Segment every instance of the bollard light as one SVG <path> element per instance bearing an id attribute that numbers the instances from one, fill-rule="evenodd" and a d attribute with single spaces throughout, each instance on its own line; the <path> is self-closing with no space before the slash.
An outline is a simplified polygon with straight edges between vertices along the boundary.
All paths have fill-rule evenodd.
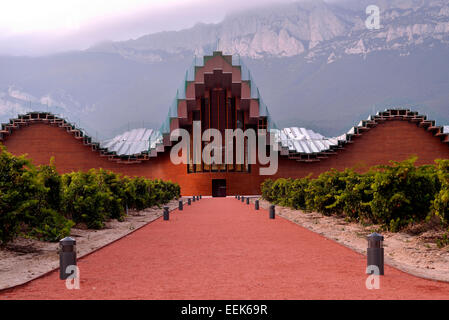
<path id="1" fill-rule="evenodd" d="M 259 200 L 255 200 L 255 210 L 259 210 Z"/>
<path id="2" fill-rule="evenodd" d="M 59 241 L 60 268 L 60 280 L 65 280 L 72 274 L 67 274 L 66 271 L 68 266 L 75 265 L 75 267 L 77 263 L 76 258 L 76 240 L 70 237 L 67 237 Z"/>
<path id="3" fill-rule="evenodd" d="M 384 250 L 383 245 L 384 237 L 378 233 L 374 232 L 367 237 L 368 242 L 367 255 L 367 266 L 374 266 L 378 267 L 379 271 L 379 275 L 384 275 Z"/>
<path id="4" fill-rule="evenodd" d="M 275 219 L 275 207 L 274 205 L 270 205 L 269 210 L 269 218 L 271 219 Z"/>
<path id="5" fill-rule="evenodd" d="M 200 195 L 199 198 L 202 199 L 202 195 Z"/>
<path id="6" fill-rule="evenodd" d="M 187 201 L 188 205 L 191 205 L 191 200 L 192 199 L 188 198 L 188 203 Z"/>
<path id="7" fill-rule="evenodd" d="M 192 201 L 195 202 L 197 200 L 195 198 L 197 197 L 193 196 Z"/>
<path id="8" fill-rule="evenodd" d="M 246 199 L 246 204 L 249 205 L 250 203 L 248 196 Z"/>
<path id="9" fill-rule="evenodd" d="M 179 206 L 178 207 L 179 211 L 182 211 L 183 209 L 183 204 L 182 200 L 179 200 Z"/>
<path id="10" fill-rule="evenodd" d="M 164 206 L 163 219 L 164 220 L 169 220 L 169 208 L 168 206 Z"/>
<path id="11" fill-rule="evenodd" d="M 245 198 L 243 195 L 241 198 L 241 202 L 243 203 Z"/>
<path id="12" fill-rule="evenodd" d="M 239 196 L 238 194 L 237 199 L 240 200 L 240 195 Z"/>

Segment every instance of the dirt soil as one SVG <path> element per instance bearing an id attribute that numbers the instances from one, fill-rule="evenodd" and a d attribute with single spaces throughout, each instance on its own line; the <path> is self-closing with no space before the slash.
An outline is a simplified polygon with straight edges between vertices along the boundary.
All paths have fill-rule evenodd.
<path id="1" fill-rule="evenodd" d="M 380 227 L 375 225 L 366 226 L 353 222 L 347 222 L 344 218 L 332 216 L 330 217 L 315 212 L 307 213 L 285 207 L 276 206 L 276 214 L 323 236 L 329 239 L 333 240 L 362 254 L 366 254 L 367 243 L 366 236 L 370 234 L 374 231 L 380 233 L 384 236 L 385 263 L 416 276 L 429 279 L 449 282 L 449 246 L 442 248 L 438 248 L 436 244 L 435 239 L 442 236 L 444 231 L 432 226 L 432 223 L 416 226 L 402 232 L 394 233 L 383 231 L 379 231 Z M 271 204 L 265 200 L 259 199 L 261 208 L 267 209 Z M 250 202 L 254 202 L 256 198 L 252 198 Z"/>
<path id="2" fill-rule="evenodd" d="M 2 249 L 0 249 L 0 290 L 16 286 L 30 281 L 59 267 L 58 243 L 44 242 L 32 239 L 28 239 L 19 237 Z M 76 239 L 77 243 L 77 257 L 80 258 L 108 244 L 117 240 L 151 222 L 162 216 L 163 209 L 156 206 L 142 211 L 138 211 L 130 210 L 124 221 L 120 222 L 113 220 L 106 222 L 105 228 L 101 230 L 91 230 L 80 227 L 82 226 L 72 228 L 70 236 Z M 178 207 L 178 200 L 173 200 L 166 205 L 172 210 Z M 188 201 L 183 198 L 183 202 Z"/>

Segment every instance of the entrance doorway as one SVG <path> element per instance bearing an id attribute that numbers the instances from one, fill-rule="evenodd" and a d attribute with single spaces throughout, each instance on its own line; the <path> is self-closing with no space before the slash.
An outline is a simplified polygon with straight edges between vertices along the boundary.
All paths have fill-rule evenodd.
<path id="1" fill-rule="evenodd" d="M 226 180 L 224 179 L 213 179 L 212 182 L 212 196 L 215 197 L 226 197 Z"/>

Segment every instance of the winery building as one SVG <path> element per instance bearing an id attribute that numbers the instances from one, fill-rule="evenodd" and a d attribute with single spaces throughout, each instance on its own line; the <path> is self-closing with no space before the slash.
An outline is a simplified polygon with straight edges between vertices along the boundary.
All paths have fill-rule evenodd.
<path id="1" fill-rule="evenodd" d="M 49 163 L 50 158 L 54 157 L 57 170 L 61 173 L 96 168 L 102 168 L 126 175 L 169 180 L 180 183 L 182 195 L 260 195 L 260 184 L 267 178 L 289 177 L 294 178 L 316 175 L 333 168 L 341 170 L 354 167 L 362 171 L 374 165 L 387 164 L 390 160 L 401 161 L 415 155 L 419 157 L 416 164 L 432 164 L 435 159 L 449 158 L 449 127 L 439 126 L 432 120 L 428 120 L 426 116 L 407 109 L 391 108 L 371 116 L 339 137 L 325 137 L 308 129 L 295 127 L 278 128 L 248 70 L 239 58 L 214 51 L 213 55 L 196 58 L 186 73 L 185 79 L 169 109 L 167 118 L 158 130 L 146 129 L 134 129 L 105 141 L 98 142 L 68 121 L 48 112 L 31 112 L 18 117 L 1 126 L 0 139 L 10 152 L 16 155 L 27 154 L 36 165 Z M 192 134 L 194 121 L 201 123 L 201 131 L 213 128 L 225 135 L 225 129 L 260 130 L 273 134 L 272 147 L 278 155 L 277 173 L 269 176 L 260 174 L 260 164 L 249 161 L 248 146 L 245 141 L 243 163 L 200 163 L 174 164 L 170 158 L 170 151 L 176 141 L 170 141 L 170 134 L 176 129 L 181 128 Z M 200 148 L 205 148 L 209 142 L 202 141 Z M 191 158 L 193 153 L 192 149 L 184 156 Z"/>

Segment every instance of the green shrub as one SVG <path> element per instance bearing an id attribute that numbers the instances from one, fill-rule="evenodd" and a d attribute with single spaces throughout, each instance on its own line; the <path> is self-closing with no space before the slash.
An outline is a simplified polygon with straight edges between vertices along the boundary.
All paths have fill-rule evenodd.
<path id="1" fill-rule="evenodd" d="M 340 179 L 344 179 L 345 183 L 345 189 L 338 195 L 336 195 L 336 201 L 333 206 L 340 208 L 344 215 L 351 220 L 372 220 L 372 216 L 370 204 L 372 200 L 372 193 L 371 186 L 374 179 L 374 175 L 372 171 L 365 174 L 360 174 L 352 170 L 348 169 Z"/>
<path id="2" fill-rule="evenodd" d="M 18 158 L 7 152 L 4 147 L 0 145 L 0 245 L 4 245 L 20 233 L 25 236 L 48 241 L 56 241 L 68 235 L 74 223 L 84 223 L 90 228 L 98 229 L 104 227 L 104 222 L 110 219 L 123 220 L 126 206 L 140 210 L 156 205 L 160 205 L 180 196 L 180 188 L 178 184 L 170 182 L 165 182 L 159 179 L 153 180 L 142 178 L 136 178 L 122 177 L 115 173 L 101 169 L 92 169 L 87 172 L 74 172 L 65 174 L 61 176 L 57 172 L 52 159 L 49 165 L 43 165 L 37 168 L 31 164 L 31 161 L 22 156 Z"/>
<path id="3" fill-rule="evenodd" d="M 104 223 L 110 214 L 106 211 L 106 206 L 111 202 L 111 197 L 102 179 L 97 177 L 93 169 L 88 172 L 74 172 L 62 175 L 62 188 L 63 192 L 62 201 L 62 208 L 65 215 L 77 223 L 86 223 L 88 228 L 99 229 L 104 228 Z"/>
<path id="4" fill-rule="evenodd" d="M 100 192 L 104 193 L 104 202 L 103 207 L 107 214 L 105 215 L 109 218 L 121 220 L 124 214 L 125 203 L 123 203 L 125 196 L 125 187 L 124 182 L 118 174 L 108 171 L 102 169 L 96 170 L 92 169 L 89 173 L 95 177 L 94 180 L 97 185 L 98 185 Z"/>
<path id="5" fill-rule="evenodd" d="M 0 145 L 0 244 L 3 245 L 10 241 L 17 235 L 20 230 L 21 222 L 21 217 L 27 205 L 27 199 L 24 191 L 28 188 L 29 178 L 26 167 L 31 165 L 29 161 L 24 156 L 16 157 L 6 151 L 4 147 Z"/>
<path id="6" fill-rule="evenodd" d="M 449 223 L 449 160 L 436 160 L 437 166 L 437 176 L 439 181 L 441 185 L 441 188 L 437 195 L 432 203 L 432 209 L 435 214 L 441 219 L 443 223 Z"/>
<path id="7" fill-rule="evenodd" d="M 261 184 L 261 188 L 262 198 L 268 201 L 272 202 L 274 201 L 276 197 L 272 195 L 274 181 L 271 179 L 267 179 Z"/>
<path id="8" fill-rule="evenodd" d="M 411 221 L 422 221 L 429 215 L 432 202 L 440 188 L 440 184 L 434 166 L 427 166 L 415 167 L 416 157 L 402 162 L 394 162 L 389 166 L 379 166 L 374 176 L 374 180 L 372 185 L 373 193 L 373 199 L 370 204 L 374 221 L 389 226 L 393 226 L 396 231 L 406 225 Z"/>
<path id="9" fill-rule="evenodd" d="M 388 165 L 374 167 L 366 173 L 360 174 L 351 169 L 343 171 L 332 170 L 322 173 L 316 179 L 305 178 L 293 180 L 291 179 L 265 180 L 261 186 L 263 198 L 276 204 L 309 211 L 316 211 L 326 215 L 338 214 L 343 215 L 349 219 L 371 223 L 377 223 L 394 232 L 398 231 L 406 225 L 414 221 L 422 221 L 428 217 L 432 210 L 447 224 L 449 216 L 449 160 L 437 161 L 438 169 L 433 165 L 415 166 L 416 158 L 412 158 L 402 162 L 392 162 Z"/>
<path id="10" fill-rule="evenodd" d="M 59 209 L 60 203 L 60 177 L 56 171 L 52 161 L 49 166 L 42 166 L 38 168 L 32 165 L 30 161 L 24 157 L 16 157 L 9 153 L 2 146 L 0 156 L 0 244 L 5 244 L 20 233 L 29 236 L 50 241 L 56 241 L 68 235 L 73 224 L 72 222 L 66 219 L 55 210 Z"/>
<path id="11" fill-rule="evenodd" d="M 140 177 L 135 178 L 123 177 L 112 172 L 101 169 L 98 170 L 92 169 L 88 173 L 76 172 L 63 175 L 62 180 L 62 186 L 63 194 L 62 209 L 66 216 L 72 219 L 77 223 L 81 222 L 86 224 L 89 228 L 99 229 L 104 227 L 104 222 L 110 219 L 115 219 L 122 220 L 124 216 L 126 207 L 138 210 L 142 210 L 151 206 L 164 204 L 174 198 L 178 198 L 180 194 L 180 185 L 169 182 L 165 182 L 159 179 L 151 180 Z"/>
<path id="12" fill-rule="evenodd" d="M 302 178 L 300 179 L 290 180 L 290 186 L 289 190 L 287 194 L 288 197 L 285 205 L 293 208 L 296 209 L 308 210 L 306 203 L 307 191 L 310 184 L 310 178 Z"/>
<path id="13" fill-rule="evenodd" d="M 288 205 L 289 196 L 292 183 L 292 179 L 287 179 L 282 178 L 275 180 L 272 186 L 273 191 L 272 191 L 274 195 L 276 195 L 273 201 L 273 203 L 278 204 L 284 206 Z"/>
<path id="14" fill-rule="evenodd" d="M 38 224 L 34 225 L 30 225 L 27 235 L 40 240 L 56 242 L 70 234 L 71 228 L 76 224 L 71 220 L 69 220 L 54 210 L 46 208 L 42 208 L 40 212 L 40 216 L 41 218 Z"/>
<path id="15" fill-rule="evenodd" d="M 310 210 L 317 211 L 325 215 L 340 214 L 343 212 L 343 207 L 341 203 L 337 202 L 337 198 L 346 189 L 346 183 L 344 178 L 346 174 L 345 172 L 340 172 L 334 169 L 330 171 L 320 174 L 318 178 L 311 180 L 307 189 L 306 190 L 306 207 Z"/>

